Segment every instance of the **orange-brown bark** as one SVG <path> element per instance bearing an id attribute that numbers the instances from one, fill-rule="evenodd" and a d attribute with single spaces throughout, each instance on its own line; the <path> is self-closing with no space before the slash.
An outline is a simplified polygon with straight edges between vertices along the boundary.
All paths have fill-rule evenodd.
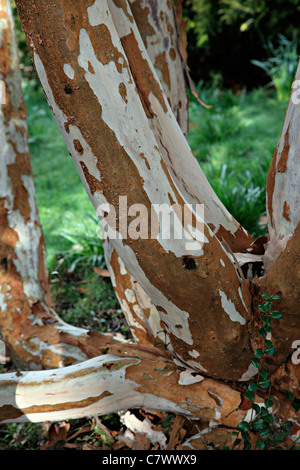
<path id="1" fill-rule="evenodd" d="M 144 108 L 151 109 L 147 103 L 147 82 L 139 82 L 138 55 L 133 57 L 118 42 L 108 10 L 108 17 L 92 17 L 93 8 L 100 8 L 100 4 L 81 2 L 79 7 L 67 0 L 58 7 L 50 2 L 46 6 L 39 2 L 18 4 L 28 41 L 32 46 L 35 63 L 50 104 L 93 203 L 96 208 L 101 200 L 109 202 L 118 211 L 120 197 L 127 197 L 128 208 L 137 202 L 145 207 L 150 215 L 152 204 L 157 202 L 164 195 L 154 187 L 159 183 L 183 209 L 184 201 L 155 145 L 155 132 L 149 136 L 154 145 L 153 149 L 148 148 L 146 158 L 155 171 L 148 172 L 132 147 L 133 142 L 122 141 L 131 133 L 138 136 L 146 131 L 148 116 Z M 247 371 L 250 357 L 249 334 L 246 325 L 249 318 L 249 299 L 244 295 L 236 269 L 217 238 L 206 226 L 204 233 L 207 240 L 200 255 L 187 255 L 195 269 L 189 270 L 179 241 L 177 249 L 169 251 L 156 239 L 124 239 L 121 245 L 114 241 L 114 245 L 125 264 L 155 303 L 167 331 L 176 354 L 182 360 L 216 377 L 239 379 Z M 123 137 L 117 117 L 113 122 L 106 114 L 105 89 L 93 84 L 94 74 L 90 72 L 91 66 L 102 74 L 102 80 L 106 81 L 105 72 L 111 67 L 115 68 L 114 77 L 124 83 L 127 89 L 128 105 L 134 105 L 134 114 L 130 119 L 137 119 Z M 90 150 L 79 155 L 74 147 L 75 134 L 81 136 L 81 144 Z M 89 184 L 86 171 L 82 172 L 82 162 L 97 181 L 97 186 Z M 74 71 L 72 78 L 66 76 L 64 66 L 68 62 Z M 32 19 L 38 13 L 40 22 L 29 21 L 28 11 Z M 159 92 L 157 103 L 165 99 L 163 92 Z M 140 91 L 140 104 L 137 100 L 136 86 Z M 219 261 L 224 258 L 224 273 Z M 142 146 L 146 141 L 136 137 Z M 89 52 L 85 55 L 84 49 L 87 45 Z M 107 7 L 102 2 L 101 7 L 104 11 Z M 117 220 L 117 232 L 121 228 Z M 125 181 L 133 182 L 129 187 Z"/>
<path id="2" fill-rule="evenodd" d="M 109 260 L 121 305 L 127 303 L 135 314 L 132 325 L 142 342 L 153 345 L 149 347 L 118 342 L 104 335 L 70 327 L 59 320 L 44 301 L 31 298 L 24 324 L 20 323 L 17 308 L 23 308 L 25 292 L 16 272 L 6 278 L 8 262 L 2 263 L 1 302 L 6 308 L 11 294 L 21 303 L 12 313 L 13 329 L 2 314 L 4 328 L 16 342 L 22 337 L 17 355 L 35 361 L 33 335 L 38 336 L 39 357 L 45 343 L 42 366 L 59 367 L 58 352 L 62 345 L 67 346 L 63 357 L 70 363 L 101 354 L 98 358 L 60 371 L 42 372 L 0 378 L 3 395 L 0 401 L 0 417 L 1 421 L 54 420 L 118 411 L 118 407 L 143 406 L 170 411 L 233 428 L 243 419 L 249 419 L 251 404 L 244 397 L 244 385 L 239 382 L 252 378 L 249 367 L 256 331 L 261 320 L 257 308 L 261 293 L 281 293 L 282 299 L 278 306 L 284 316 L 272 334 L 278 353 L 266 367 L 274 371 L 272 387 L 281 407 L 277 414 L 280 419 L 290 417 L 295 420 L 300 418 L 282 394 L 281 376 L 285 386 L 297 395 L 298 368 L 290 363 L 276 370 L 289 357 L 291 345 L 299 330 L 299 316 L 294 308 L 299 300 L 298 284 L 299 226 L 295 231 L 284 252 L 272 265 L 265 276 L 254 281 L 244 280 L 231 251 L 245 250 L 252 238 L 237 224 L 227 229 L 215 217 L 214 223 L 204 225 L 205 243 L 196 253 L 184 252 L 182 245 L 174 240 L 121 238 L 121 242 L 113 240 Z M 121 0 L 94 2 L 86 0 L 77 5 L 68 0 L 59 3 L 25 0 L 17 3 L 39 75 L 49 102 L 88 193 L 96 209 L 103 200 L 118 208 L 121 196 L 126 196 L 128 206 L 138 202 L 143 204 L 151 215 L 152 203 L 162 202 L 166 192 L 169 201 L 183 208 L 189 194 L 193 200 L 193 187 L 183 187 L 184 175 L 176 176 L 178 161 L 171 153 L 172 143 L 164 134 L 165 129 L 171 133 L 179 130 L 170 117 L 166 94 L 153 72 L 151 63 L 145 56 L 128 3 Z M 17 172 L 19 165 L 11 165 L 6 172 L 14 187 L 11 207 L 19 212 L 26 222 L 30 221 L 27 207 L 30 198 L 22 197 L 22 178 Z M 7 206 L 2 202 L 1 220 L 5 229 L 3 239 L 12 249 L 10 261 L 14 261 L 18 235 L 8 224 Z M 154 340 L 158 338 L 158 328 L 165 329 L 171 344 L 168 351 L 162 344 L 160 349 L 153 347 Z M 154 62 L 162 74 L 167 87 L 170 83 L 163 54 L 156 56 Z M 156 321 L 151 321 L 151 306 L 140 311 L 139 288 L 155 308 Z M 288 160 L 284 151 L 279 167 L 285 172 Z M 40 283 L 47 282 L 42 264 L 38 278 Z M 227 234 L 232 241 L 236 237 L 236 250 L 228 243 Z M 116 231 L 121 233 L 122 225 L 119 214 Z M 53 402 L 49 403 L 50 389 L 55 390 Z M 115 7 L 123 11 L 122 22 L 116 12 Z M 256 400 L 261 403 L 265 397 L 260 391 Z M 41 237 L 37 246 L 41 255 L 43 242 Z M 208 209 L 218 201 L 205 201 Z M 295 279 L 291 281 L 288 270 L 293 270 Z M 116 114 L 111 106 L 111 99 L 115 100 Z M 222 244 L 223 239 L 230 245 L 228 250 Z M 18 388 L 18 402 L 14 401 Z M 77 395 L 77 384 L 82 393 Z"/>

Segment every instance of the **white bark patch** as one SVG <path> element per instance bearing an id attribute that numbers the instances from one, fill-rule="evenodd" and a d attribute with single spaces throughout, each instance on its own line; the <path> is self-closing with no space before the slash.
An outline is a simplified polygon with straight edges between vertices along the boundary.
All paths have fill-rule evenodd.
<path id="1" fill-rule="evenodd" d="M 286 114 L 278 147 L 276 164 L 278 165 L 282 159 L 285 152 L 287 152 L 287 156 L 283 160 L 281 164 L 283 168 L 276 172 L 273 196 L 272 200 L 273 214 L 268 214 L 269 220 L 269 230 L 272 226 L 271 240 L 275 234 L 280 240 L 293 234 L 299 223 L 300 217 L 300 196 L 299 159 L 300 137 L 300 120 L 299 97 L 300 71 L 300 66 L 298 65 L 293 88 L 297 91 L 292 91 Z M 272 215 L 272 220 L 269 219 Z"/>
<path id="2" fill-rule="evenodd" d="M 233 322 L 238 322 L 242 325 L 243 325 L 247 322 L 246 321 L 239 313 L 236 309 L 236 308 L 233 302 L 227 298 L 226 294 L 223 291 L 219 290 L 220 298 L 221 296 L 222 307 L 223 309 L 227 314 Z"/>
<path id="3" fill-rule="evenodd" d="M 166 324 L 173 335 L 190 345 L 193 345 L 193 339 L 190 330 L 188 320 L 189 316 L 188 312 L 180 310 L 179 308 L 164 296 L 164 294 L 155 287 L 146 276 L 144 272 L 139 265 L 132 249 L 128 246 L 121 244 L 118 247 L 118 252 L 124 261 L 125 265 L 129 268 L 130 272 L 134 273 L 135 277 L 150 298 L 156 306 L 161 306 L 169 313 L 159 312 L 160 317 Z M 176 328 L 175 325 L 182 325 L 182 328 Z"/>
<path id="4" fill-rule="evenodd" d="M 0 286 L 0 311 L 5 312 L 7 305 L 6 301 L 8 300 L 9 296 L 10 285 L 5 285 L 5 284 Z"/>
<path id="5" fill-rule="evenodd" d="M 207 370 L 198 362 L 190 360 L 187 360 L 186 363 L 188 365 L 195 370 L 199 370 L 205 373 L 207 373 Z"/>
<path id="6" fill-rule="evenodd" d="M 146 331 L 144 327 L 138 322 L 132 313 L 131 309 L 126 301 L 119 298 L 119 301 L 122 309 L 126 317 L 128 324 L 132 329 L 132 333 L 136 341 L 138 342 L 138 338 L 136 336 L 134 332 L 134 328 L 140 329 L 141 330 L 145 332 Z"/>
<path id="7" fill-rule="evenodd" d="M 95 3 L 87 9 L 88 16 L 89 20 L 91 26 L 96 26 L 102 23 L 103 23 L 103 19 L 107 17 L 109 14 L 108 5 L 107 7 L 107 2 L 102 0 L 95 0 Z"/>
<path id="8" fill-rule="evenodd" d="M 125 265 L 120 257 L 118 257 L 118 262 L 120 266 L 120 273 L 122 276 L 127 274 L 128 273 L 126 268 Z"/>
<path id="9" fill-rule="evenodd" d="M 200 356 L 199 352 L 195 350 L 191 351 L 189 351 L 189 355 L 193 357 L 194 358 L 196 358 Z"/>
<path id="10" fill-rule="evenodd" d="M 247 381 L 254 377 L 258 373 L 258 369 L 251 363 L 249 366 L 248 370 L 245 372 L 239 380 L 240 381 Z"/>
<path id="11" fill-rule="evenodd" d="M 129 303 L 135 303 L 136 301 L 136 297 L 134 291 L 131 289 L 127 288 L 125 291 L 125 295 Z"/>
<path id="12" fill-rule="evenodd" d="M 60 343 L 51 345 L 43 341 L 39 338 L 32 338 L 28 341 L 20 341 L 23 349 L 33 356 L 40 357 L 44 355 L 50 357 L 52 362 L 54 357 L 61 358 L 58 363 L 58 367 L 63 367 L 65 362 L 65 358 L 72 358 L 76 362 L 80 362 L 85 361 L 89 358 L 77 347 L 64 343 Z"/>
<path id="13" fill-rule="evenodd" d="M 241 288 L 240 286 L 238 290 L 240 298 L 244 307 L 247 312 L 248 312 L 248 310 L 244 300 Z"/>
<path id="14" fill-rule="evenodd" d="M 67 76 L 72 80 L 74 79 L 75 73 L 71 65 L 69 64 L 64 64 L 64 72 L 66 75 Z"/>
<path id="15" fill-rule="evenodd" d="M 195 371 L 192 369 L 185 369 L 187 370 L 181 372 L 179 382 L 178 380 L 179 385 L 189 385 L 201 382 L 204 380 L 204 377 L 199 374 L 195 374 Z"/>
<path id="16" fill-rule="evenodd" d="M 182 357 L 180 357 L 177 353 L 177 358 L 179 359 L 174 359 L 175 364 L 181 367 L 187 367 L 187 365 L 190 366 L 191 369 L 189 370 L 193 370 L 195 373 L 195 370 L 199 370 L 205 373 L 208 371 L 199 363 L 194 361 L 184 361 Z"/>
<path id="17" fill-rule="evenodd" d="M 120 414 L 120 418 L 121 422 L 132 432 L 144 435 L 150 440 L 153 445 L 159 443 L 161 449 L 165 449 L 167 443 L 167 439 L 162 431 L 157 431 L 153 430 L 150 420 L 147 418 L 141 421 L 133 414 L 129 411 Z"/>

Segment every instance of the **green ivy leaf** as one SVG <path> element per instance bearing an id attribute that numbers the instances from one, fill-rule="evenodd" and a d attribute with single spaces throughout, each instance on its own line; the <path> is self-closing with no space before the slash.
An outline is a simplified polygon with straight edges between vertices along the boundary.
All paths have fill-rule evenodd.
<path id="1" fill-rule="evenodd" d="M 264 338 L 266 338 L 267 334 L 267 332 L 265 328 L 266 327 L 263 327 L 259 329 L 259 335 Z"/>
<path id="2" fill-rule="evenodd" d="M 266 446 L 265 442 L 263 440 L 259 439 L 258 441 L 257 439 L 256 446 L 258 450 L 264 450 Z"/>
<path id="3" fill-rule="evenodd" d="M 259 381 L 258 385 L 262 388 L 266 389 L 270 387 L 271 383 L 269 379 L 264 379 L 260 381 Z"/>
<path id="4" fill-rule="evenodd" d="M 263 353 L 262 349 L 256 349 L 254 353 L 255 357 L 258 358 L 262 358 L 264 353 Z"/>
<path id="5" fill-rule="evenodd" d="M 288 400 L 292 401 L 293 400 L 293 396 L 292 393 L 287 390 L 285 390 L 286 398 L 287 396 Z"/>
<path id="6" fill-rule="evenodd" d="M 259 431 L 266 427 L 266 424 L 263 418 L 257 418 L 253 421 L 252 426 L 255 431 Z"/>
<path id="7" fill-rule="evenodd" d="M 271 297 L 268 293 L 265 293 L 261 295 L 261 297 L 268 301 L 272 298 Z"/>
<path id="8" fill-rule="evenodd" d="M 265 422 L 269 424 L 273 424 L 274 423 L 274 419 L 272 415 L 270 414 L 267 415 L 263 417 L 263 418 Z"/>
<path id="9" fill-rule="evenodd" d="M 268 372 L 266 370 L 262 369 L 260 369 L 259 372 L 260 376 L 264 379 L 266 380 L 268 377 Z"/>
<path id="10" fill-rule="evenodd" d="M 244 450 L 251 450 L 251 443 L 247 441 L 245 442 L 244 443 Z"/>
<path id="11" fill-rule="evenodd" d="M 267 315 L 262 315 L 261 318 L 264 323 L 268 325 L 271 321 L 270 317 Z"/>
<path id="12" fill-rule="evenodd" d="M 252 402 L 253 400 L 254 402 L 254 393 L 250 391 L 247 388 L 245 391 L 245 396 L 248 400 Z"/>
<path id="13" fill-rule="evenodd" d="M 270 316 L 274 319 L 281 319 L 282 317 L 282 313 L 278 311 L 272 311 L 271 313 L 270 311 Z"/>
<path id="14" fill-rule="evenodd" d="M 261 304 L 258 306 L 259 310 L 263 313 L 268 313 L 271 307 L 271 304 L 269 303 L 264 303 L 262 304 Z"/>
<path id="15" fill-rule="evenodd" d="M 241 434 L 242 438 L 245 442 L 248 441 L 249 441 L 249 436 L 248 431 L 241 431 Z"/>
<path id="16" fill-rule="evenodd" d="M 267 408 L 263 407 L 261 407 L 261 413 L 263 417 L 268 415 L 270 414 Z"/>
<path id="17" fill-rule="evenodd" d="M 260 431 L 260 436 L 262 439 L 266 439 L 270 437 L 271 433 L 271 430 L 268 428 L 266 428 Z"/>
<path id="18" fill-rule="evenodd" d="M 250 382 L 248 386 L 248 390 L 252 392 L 256 392 L 258 388 L 256 384 L 257 383 L 251 382 Z"/>
<path id="19" fill-rule="evenodd" d="M 244 432 L 248 432 L 250 428 L 250 427 L 249 423 L 245 421 L 241 421 L 238 425 L 237 428 L 239 431 Z"/>
<path id="20" fill-rule="evenodd" d="M 276 300 L 280 300 L 283 298 L 279 295 L 273 295 L 271 296 L 270 296 L 272 301 Z"/>
<path id="21" fill-rule="evenodd" d="M 266 399 L 265 400 L 265 405 L 268 409 L 269 408 L 273 406 L 273 399 L 274 398 L 270 397 Z"/>
<path id="22" fill-rule="evenodd" d="M 290 432 L 293 426 L 293 423 L 290 421 L 286 421 L 283 425 L 282 427 L 284 431 L 288 431 Z"/>
<path id="23" fill-rule="evenodd" d="M 265 354 L 270 356 L 274 356 L 276 352 L 276 348 L 273 346 L 269 346 L 271 347 L 266 348 L 264 352 L 265 352 Z"/>
<path id="24" fill-rule="evenodd" d="M 252 358 L 251 361 L 254 366 L 259 369 L 261 364 L 259 359 L 255 358 Z"/>
<path id="25" fill-rule="evenodd" d="M 300 404 L 296 402 L 294 402 L 290 405 L 297 411 L 298 411 L 300 407 Z"/>
<path id="26" fill-rule="evenodd" d="M 261 410 L 260 406 L 254 403 L 252 405 L 252 409 L 256 412 L 257 416 L 259 414 Z"/>

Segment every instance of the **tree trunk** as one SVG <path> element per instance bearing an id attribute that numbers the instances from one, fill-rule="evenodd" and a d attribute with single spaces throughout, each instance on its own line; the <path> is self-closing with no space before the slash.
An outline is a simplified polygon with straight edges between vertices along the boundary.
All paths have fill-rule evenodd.
<path id="1" fill-rule="evenodd" d="M 169 336 L 175 355 L 187 364 L 214 377 L 239 381 L 248 370 L 250 359 L 248 322 L 250 318 L 250 294 L 228 252 L 212 229 L 218 232 L 222 226 L 230 239 L 239 242 L 237 231 L 243 233 L 242 242 L 248 236 L 232 218 L 214 194 L 197 163 L 173 114 L 150 61 L 126 2 L 95 2 L 92 6 L 83 2 L 75 8 L 68 1 L 58 6 L 24 3 L 18 7 L 33 55 L 36 68 L 51 108 L 64 137 L 68 148 L 96 211 L 103 205 L 111 205 L 119 216 L 116 227 L 111 227 L 115 239 L 111 243 L 128 269 L 154 303 Z M 125 197 L 128 209 L 138 203 L 147 211 L 143 224 L 151 222 L 158 227 L 158 236 L 153 238 L 128 239 L 123 230 L 120 212 Z M 189 223 L 182 221 L 181 228 L 184 237 L 164 239 L 155 205 L 174 203 L 182 214 L 188 207 Z M 204 244 L 196 228 L 195 204 L 205 204 Z M 30 21 L 30 32 L 25 25 L 39 13 L 39 21 Z M 133 185 L 127 185 L 125 181 L 133 181 Z M 192 249 L 185 247 L 194 242 Z M 209 316 L 209 311 L 213 315 L 214 323 Z"/>
<path id="2" fill-rule="evenodd" d="M 25 106 L 22 91 L 17 48 L 11 8 L 9 0 L 0 0 L 0 81 L 5 84 L 5 103 L 1 106 L 0 123 L 0 145 L 1 151 L 0 168 L 0 329 L 9 354 L 18 366 L 28 369 L 39 369 L 65 366 L 80 361 L 84 361 L 101 353 L 103 343 L 107 338 L 103 335 L 66 324 L 55 313 L 45 264 L 44 241 L 36 203 L 29 149 Z"/>
<path id="3" fill-rule="evenodd" d="M 82 0 L 79 5 L 69 1 L 16 0 L 17 6 L 43 89 L 79 174 L 97 213 L 109 232 L 105 250 L 112 279 L 122 306 L 136 334 L 137 345 L 121 344 L 104 336 L 88 333 L 84 349 L 101 350 L 102 356 L 58 371 L 44 371 L 0 376 L 1 398 L 0 397 L 1 421 L 36 421 L 68 419 L 135 407 L 162 409 L 234 428 L 243 419 L 250 420 L 251 406 L 244 397 L 245 382 L 256 376 L 259 370 L 250 364 L 253 352 L 260 344 L 259 330 L 264 323 L 259 308 L 264 293 L 282 295 L 277 306 L 283 315 L 271 337 L 278 353 L 267 362 L 266 369 L 273 373 L 273 392 L 281 406 L 276 412 L 279 418 L 287 416 L 297 419 L 297 412 L 291 408 L 281 392 L 286 389 L 298 394 L 299 369 L 289 359 L 293 342 L 299 335 L 299 283 L 294 286 L 294 277 L 299 281 L 299 221 L 296 214 L 288 228 L 288 241 L 282 247 L 280 257 L 265 257 L 265 273 L 258 279 L 246 279 L 241 265 L 262 257 L 263 247 L 235 221 L 214 193 L 188 146 L 184 116 L 185 105 L 179 106 L 178 91 L 182 89 L 182 81 L 177 81 L 177 94 L 172 92 L 173 69 L 180 75 L 180 58 L 169 46 L 175 42 L 165 34 L 176 25 L 169 2 L 143 2 L 120 0 Z M 285 238 L 272 214 L 279 196 L 291 208 L 292 204 L 285 194 L 287 186 L 274 173 L 276 168 L 286 178 L 290 175 L 278 161 L 295 163 L 297 152 L 292 153 L 289 161 L 281 138 L 272 162 L 267 187 L 271 246 L 274 230 L 278 239 Z M 180 229 L 166 236 L 159 210 L 162 204 L 173 207 L 174 218 L 173 227 Z M 160 328 L 164 329 L 171 344 L 159 349 L 152 346 Z M 296 129 L 297 115 L 291 104 L 283 128 Z M 289 137 L 289 149 L 297 145 L 295 129 Z M 137 231 L 138 221 L 145 230 L 142 234 Z M 204 216 L 197 211 L 200 204 L 204 206 Z M 298 211 L 294 195 L 293 213 Z M 279 379 L 283 375 L 285 389 Z M 293 177 L 299 174 L 295 166 Z M 1 288 L 2 295 L 9 291 Z"/>

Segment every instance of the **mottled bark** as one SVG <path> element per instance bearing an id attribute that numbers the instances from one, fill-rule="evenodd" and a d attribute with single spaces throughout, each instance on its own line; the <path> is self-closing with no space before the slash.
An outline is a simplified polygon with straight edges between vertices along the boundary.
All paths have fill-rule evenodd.
<path id="1" fill-rule="evenodd" d="M 167 0 L 156 2 L 147 0 L 142 3 L 138 1 L 130 1 L 131 12 L 142 38 L 147 52 L 165 93 L 172 110 L 183 132 L 187 137 L 189 124 L 188 105 L 188 99 L 184 64 L 179 49 L 179 34 L 175 12 L 172 4 Z M 116 294 L 120 302 L 121 307 L 136 343 L 147 345 L 152 345 L 158 342 L 169 343 L 169 339 L 160 320 L 159 314 L 153 302 L 129 271 L 110 242 L 106 240 L 104 244 L 106 263 L 108 267 Z M 117 8 L 126 7 L 124 1 L 115 2 Z"/>
<path id="2" fill-rule="evenodd" d="M 29 148 L 25 106 L 22 91 L 18 55 L 11 9 L 9 0 L 0 0 L 0 79 L 5 85 L 5 103 L 0 106 L 0 330 L 9 354 L 18 366 L 28 369 L 38 369 L 58 367 L 89 359 L 102 352 L 102 344 L 106 339 L 105 335 L 91 333 L 84 329 L 74 327 L 63 322 L 54 312 L 45 262 L 44 240 L 35 199 L 35 195 Z"/>
<path id="3" fill-rule="evenodd" d="M 30 1 L 17 4 L 38 73 L 50 106 L 95 209 L 102 203 L 109 203 L 119 213 L 120 196 L 126 197 L 129 208 L 137 202 L 145 207 L 161 231 L 158 215 L 153 210 L 154 204 L 177 204 L 182 211 L 187 205 L 193 213 L 192 203 L 205 202 L 204 245 L 199 244 L 199 235 L 195 228 L 195 212 L 190 226 L 182 224 L 183 238 L 166 240 L 160 234 L 157 238 L 132 240 L 123 236 L 119 219 L 115 231 L 118 236 L 111 242 L 125 265 L 154 303 L 170 339 L 175 355 L 192 367 L 215 377 L 242 381 L 248 370 L 250 359 L 248 323 L 250 319 L 251 297 L 226 249 L 207 224 L 214 221 L 214 228 L 220 227 L 219 218 L 228 220 L 228 231 L 237 229 L 231 217 L 220 204 L 201 171 L 171 110 L 145 49 L 127 4 L 122 2 L 81 2 L 79 7 L 67 1 L 57 4 Z M 196 249 L 185 248 L 191 239 L 197 244 Z"/>
<path id="4" fill-rule="evenodd" d="M 269 241 L 264 260 L 265 267 L 268 269 L 284 249 L 288 241 L 293 235 L 300 221 L 300 182 L 299 159 L 300 112 L 299 101 L 299 92 L 300 68 L 298 64 L 296 75 L 283 125 L 280 138 L 273 155 L 268 175 L 267 184 L 267 205 L 268 225 Z"/>
<path id="5" fill-rule="evenodd" d="M 199 419 L 209 427 L 214 428 L 220 424 L 229 428 L 235 428 L 243 420 L 250 421 L 252 414 L 250 406 L 246 404 L 241 391 L 221 382 L 206 378 L 183 366 L 175 364 L 171 356 L 164 355 L 158 349 L 128 345 L 126 353 L 121 345 L 107 340 L 105 355 L 69 367 L 48 371 L 13 373 L 0 375 L 0 422 L 34 422 L 55 421 L 100 415 L 127 409 L 140 407 L 146 409 L 167 411 L 194 419 Z M 290 409 L 288 400 L 279 394 L 280 401 L 274 406 L 274 411 L 279 419 L 284 417 L 296 420 L 300 418 L 294 410 Z M 263 399 L 258 398 L 256 403 L 262 403 Z"/>
<path id="6" fill-rule="evenodd" d="M 275 403 L 273 411 L 279 418 L 300 419 L 281 392 L 291 389 L 297 397 L 298 370 L 287 360 L 291 353 L 291 345 L 299 330 L 299 315 L 295 307 L 299 302 L 299 229 L 294 226 L 285 249 L 261 279 L 245 279 L 241 269 L 243 259 L 258 256 L 252 238 L 229 214 L 213 192 L 192 154 L 165 86 L 165 73 L 159 76 L 160 66 L 153 48 L 147 52 L 150 26 L 157 27 L 155 15 L 157 3 L 119 0 L 82 0 L 79 5 L 69 1 L 16 0 L 17 5 L 39 77 L 49 104 L 89 196 L 98 214 L 100 205 L 108 203 L 118 211 L 123 208 L 119 198 L 126 197 L 128 207 L 140 203 L 147 209 L 146 221 L 150 222 L 150 213 L 159 230 L 155 238 L 131 238 L 126 236 L 130 221 L 123 225 L 122 210 L 118 216 L 116 226 L 110 225 L 112 236 L 106 251 L 111 276 L 122 306 L 130 321 L 139 343 L 152 344 L 159 336 L 159 327 L 165 331 L 168 348 L 161 344 L 159 348 L 123 343 L 78 329 L 78 347 L 90 356 L 101 353 L 101 357 L 56 371 L 33 372 L 0 376 L 0 420 L 4 422 L 59 420 L 105 413 L 136 407 L 143 407 L 174 412 L 209 423 L 206 432 L 199 433 L 200 442 L 215 424 L 235 428 L 240 421 L 252 419 L 251 403 L 244 398 L 244 384 L 257 374 L 257 369 L 250 366 L 250 359 L 259 341 L 258 328 L 263 324 L 258 307 L 263 292 L 283 295 L 278 307 L 284 314 L 271 336 L 278 352 L 264 368 L 275 371 L 272 381 Z M 183 239 L 163 238 L 161 223 L 153 204 L 177 204 L 178 211 L 187 206 L 192 216 L 188 224 L 182 222 Z M 196 229 L 195 202 L 205 205 L 204 240 Z M 171 11 L 169 2 L 161 3 L 162 12 Z M 157 28 L 156 33 L 164 43 L 164 29 Z M 264 401 L 263 393 L 258 393 L 257 402 Z M 197 249 L 186 246 L 193 239 Z M 288 112 L 287 119 L 294 120 L 296 115 Z M 279 383 L 283 376 L 285 388 Z M 82 347 L 81 334 L 86 340 Z M 140 20 L 139 31 L 135 19 Z"/>
<path id="7" fill-rule="evenodd" d="M 185 66 L 182 59 L 182 49 L 179 53 L 180 42 L 184 43 L 180 35 L 183 35 L 182 27 L 178 28 L 177 22 L 182 24 L 181 11 L 178 4 L 176 17 L 174 8 L 168 0 L 158 1 L 129 1 L 131 12 L 125 2 L 122 0 L 117 2 L 110 2 L 112 17 L 123 46 L 130 62 L 131 70 L 139 92 L 143 97 L 150 93 L 147 88 L 151 82 L 160 82 L 165 96 L 184 135 L 187 136 L 188 128 L 187 88 L 185 81 Z M 166 125 L 166 116 L 165 109 L 157 108 L 150 116 L 148 123 L 156 138 L 157 145 L 173 177 L 179 179 L 178 183 L 184 192 L 192 190 L 187 188 L 187 182 L 198 186 L 202 178 L 208 201 L 207 206 L 213 206 L 209 198 L 211 190 L 198 165 L 176 125 L 172 121 L 166 133 L 161 131 Z M 115 289 L 128 322 L 135 338 L 140 344 L 149 344 L 149 340 L 153 342 L 152 331 L 157 328 L 159 318 L 155 306 L 143 289 L 132 276 L 123 277 L 119 279 L 117 271 L 113 276 L 115 283 Z M 224 226 L 219 226 L 219 222 L 215 222 L 214 229 L 217 230 L 221 240 L 225 240 L 234 251 L 238 251 L 250 245 L 253 240 L 245 231 L 234 222 L 231 216 L 222 214 Z M 143 299 L 147 300 L 147 310 L 143 309 L 145 302 L 139 303 L 140 296 L 135 297 L 134 310 L 125 293 L 134 293 L 138 284 L 139 292 L 143 292 Z M 189 203 L 197 203 L 202 202 L 194 196 L 199 190 L 195 188 L 187 195 Z M 156 323 L 150 329 L 147 321 L 143 322 L 142 317 L 149 318 L 149 306 L 151 306 L 151 318 Z M 160 333 L 160 341 L 167 337 L 166 333 Z M 176 161 L 173 157 L 176 153 L 182 157 Z M 190 172 L 183 177 L 184 171 L 189 166 Z M 129 22 L 124 21 L 124 17 L 121 12 L 125 12 Z M 210 222 L 209 216 L 206 210 L 205 216 L 208 223 Z M 150 62 L 143 59 L 148 53 Z M 163 331 L 165 327 L 161 325 L 158 331 Z M 135 55 L 141 53 L 141 60 Z M 114 248 L 110 247 L 109 251 L 113 253 Z M 109 257 L 107 252 L 106 258 L 109 264 Z M 221 211 L 226 213 L 224 206 Z M 110 273 L 114 267 L 110 266 Z M 133 18 L 137 24 L 133 24 Z M 181 141 L 177 136 L 181 135 Z M 219 200 L 218 206 L 222 206 Z M 219 210 L 215 208 L 209 210 Z"/>
<path id="8" fill-rule="evenodd" d="M 141 36 L 150 59 L 155 69 L 168 101 L 175 116 L 186 138 L 188 134 L 189 119 L 188 116 L 188 105 L 187 84 L 185 74 L 185 65 L 182 58 L 180 48 L 180 42 L 181 38 L 177 20 L 182 16 L 182 12 L 178 12 L 179 18 L 177 18 L 173 3 L 167 0 L 158 1 L 148 0 L 142 2 L 141 0 L 129 0 L 131 11 Z"/>

